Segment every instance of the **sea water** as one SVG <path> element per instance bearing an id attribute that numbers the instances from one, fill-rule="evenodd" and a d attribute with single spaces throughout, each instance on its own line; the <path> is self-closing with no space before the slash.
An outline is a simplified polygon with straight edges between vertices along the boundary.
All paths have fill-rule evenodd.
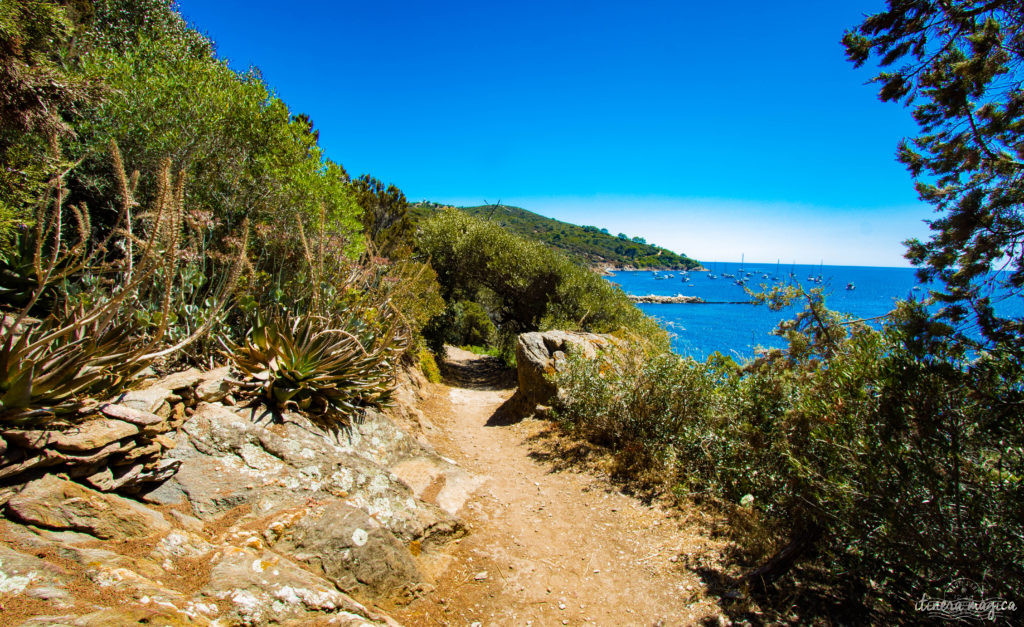
<path id="1" fill-rule="evenodd" d="M 918 284 L 914 268 L 790 265 L 746 263 L 702 262 L 712 272 L 648 271 L 624 271 L 615 273 L 607 279 L 621 287 L 629 295 L 685 295 L 701 297 L 707 304 L 639 304 L 642 310 L 659 321 L 672 334 L 672 348 L 676 353 L 702 360 L 717 351 L 741 360 L 753 358 L 757 347 L 785 347 L 784 339 L 771 334 L 780 321 L 791 318 L 802 308 L 798 305 L 775 313 L 766 306 L 743 304 L 752 300 L 746 289 L 760 291 L 763 287 L 798 283 L 806 289 L 824 287 L 827 307 L 859 319 L 874 319 L 891 311 L 897 300 L 927 298 L 929 285 Z M 1017 298 L 1001 304 L 997 311 L 1006 315 L 1024 315 L 1024 304 Z M 735 280 L 746 278 L 746 286 L 735 285 Z M 725 278 L 722 274 L 733 274 L 736 278 Z M 718 275 L 716 280 L 709 279 L 710 274 Z"/>

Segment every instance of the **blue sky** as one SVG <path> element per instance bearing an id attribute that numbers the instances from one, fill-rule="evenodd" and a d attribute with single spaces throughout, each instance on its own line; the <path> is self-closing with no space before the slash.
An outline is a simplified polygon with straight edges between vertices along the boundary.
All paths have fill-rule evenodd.
<path id="1" fill-rule="evenodd" d="M 893 158 L 898 139 L 915 132 L 908 110 L 876 101 L 870 69 L 856 70 L 846 61 L 839 41 L 844 31 L 884 5 L 883 0 L 737 1 L 727 4 L 670 1 L 426 2 L 285 2 L 180 0 L 182 15 L 217 43 L 219 54 L 240 70 L 253 64 L 293 111 L 311 115 L 328 156 L 356 175 L 366 172 L 400 187 L 410 199 L 462 204 L 502 201 L 573 223 L 590 224 L 633 235 L 701 259 L 768 261 L 861 265 L 904 265 L 902 239 L 926 236 L 930 208 L 918 201 L 909 175 Z"/>

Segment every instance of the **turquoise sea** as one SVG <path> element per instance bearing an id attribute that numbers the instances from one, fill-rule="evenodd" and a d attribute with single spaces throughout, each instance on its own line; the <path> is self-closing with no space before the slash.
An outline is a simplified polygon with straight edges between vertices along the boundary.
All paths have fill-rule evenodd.
<path id="1" fill-rule="evenodd" d="M 782 347 L 784 342 L 770 333 L 780 321 L 792 317 L 797 309 L 772 313 L 767 307 L 732 303 L 751 300 L 743 287 L 735 284 L 736 279 L 747 278 L 746 288 L 758 291 L 760 286 L 798 282 L 806 288 L 825 286 L 828 307 L 859 318 L 872 318 L 889 312 L 897 299 L 913 298 L 920 300 L 927 297 L 928 286 L 918 284 L 914 269 L 877 267 L 788 265 L 748 263 L 702 262 L 711 272 L 680 272 L 622 271 L 606 278 L 632 295 L 692 295 L 704 299 L 708 304 L 640 304 L 641 309 L 658 320 L 673 335 L 672 346 L 675 352 L 701 360 L 716 351 L 742 359 L 752 358 L 755 346 Z M 1024 304 L 1018 297 L 996 308 L 1001 312 L 1024 316 Z M 810 281 L 820 275 L 821 283 Z M 730 273 L 736 278 L 725 278 Z"/>

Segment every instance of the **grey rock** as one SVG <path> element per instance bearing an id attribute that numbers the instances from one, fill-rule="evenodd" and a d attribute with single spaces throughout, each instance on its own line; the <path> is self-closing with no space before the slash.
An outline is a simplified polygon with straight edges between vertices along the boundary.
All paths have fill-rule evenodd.
<path id="1" fill-rule="evenodd" d="M 275 551 L 289 555 L 326 576 L 342 590 L 349 593 L 359 593 L 376 598 L 387 598 L 409 594 L 414 584 L 421 582 L 423 578 L 409 552 L 394 536 L 362 511 L 339 501 L 334 501 L 324 505 L 306 509 L 298 516 L 290 512 L 271 522 L 265 536 Z"/>
<path id="2" fill-rule="evenodd" d="M 273 553 L 229 548 L 214 558 L 209 585 L 201 591 L 202 595 L 223 601 L 231 608 L 221 618 L 247 625 L 264 625 L 289 621 L 309 620 L 334 615 L 343 620 L 358 621 L 375 625 L 386 624 L 385 620 L 376 620 L 368 609 L 337 589 L 331 582 L 307 572 L 289 560 Z"/>
<path id="3" fill-rule="evenodd" d="M 167 455 L 182 462 L 179 471 L 162 485 L 146 494 L 147 500 L 163 504 L 188 504 L 199 519 L 210 520 L 239 505 L 249 505 L 256 516 L 301 505 L 309 499 L 339 499 L 375 518 L 404 542 L 425 541 L 437 534 L 437 540 L 463 531 L 462 523 L 435 505 L 417 500 L 411 490 L 387 468 L 373 461 L 393 459 L 415 452 L 416 442 L 407 436 L 398 437 L 383 423 L 385 418 L 372 418 L 358 435 L 326 432 L 299 416 L 287 414 L 282 424 L 269 425 L 253 422 L 257 417 L 243 417 L 217 404 L 201 404 L 182 428 L 187 438 Z M 360 456 L 353 442 L 368 446 L 371 450 Z"/>
<path id="4" fill-rule="evenodd" d="M 170 415 L 169 401 L 176 397 L 171 390 L 157 386 L 153 386 L 144 389 L 128 391 L 116 398 L 114 402 L 120 405 L 166 418 Z"/>
<path id="5" fill-rule="evenodd" d="M 70 605 L 72 598 L 65 584 L 67 575 L 63 570 L 36 557 L 25 554 L 0 545 L 0 594 L 19 595 L 54 601 L 59 605 Z"/>
<path id="6" fill-rule="evenodd" d="M 436 505 L 454 517 L 465 503 L 486 481 L 486 477 L 474 475 L 436 456 L 425 455 L 404 460 L 391 467 L 392 472 L 410 488 L 418 498 Z"/>
<path id="7" fill-rule="evenodd" d="M 532 412 L 537 405 L 548 405 L 557 394 L 556 386 L 547 378 L 565 366 L 567 353 L 577 352 L 591 359 L 597 356 L 599 350 L 617 345 L 617 340 L 610 336 L 590 333 L 555 331 L 525 333 L 518 336 L 516 349 L 517 371 L 519 388 L 516 394 L 516 402 L 527 412 Z"/>
<path id="8" fill-rule="evenodd" d="M 421 454 L 423 448 L 415 439 L 411 438 L 382 413 L 372 409 L 367 409 L 358 417 L 354 419 L 350 429 L 343 431 L 339 434 L 347 448 L 351 448 L 360 455 L 382 466 L 389 466 L 399 461 Z"/>
<path id="9" fill-rule="evenodd" d="M 79 452 L 93 451 L 116 441 L 138 434 L 140 428 L 127 422 L 106 418 L 100 418 L 72 425 L 62 430 L 31 430 L 9 429 L 4 432 L 4 436 L 9 442 L 33 449 L 53 448 L 64 451 Z"/>
<path id="10" fill-rule="evenodd" d="M 182 530 L 172 530 L 159 541 L 149 555 L 150 558 L 162 563 L 171 558 L 196 558 L 207 554 L 214 550 L 214 546 L 196 533 Z"/>
<path id="11" fill-rule="evenodd" d="M 230 369 L 226 366 L 205 373 L 196 386 L 195 391 L 197 397 L 200 401 L 209 402 L 216 402 L 222 400 L 230 393 L 232 386 L 228 381 L 230 374 Z"/>
<path id="12" fill-rule="evenodd" d="M 157 386 L 176 392 L 185 389 L 193 388 L 201 382 L 206 376 L 204 372 L 196 368 L 189 368 L 189 369 L 169 375 L 158 382 Z"/>
<path id="13" fill-rule="evenodd" d="M 12 463 L 11 460 L 5 459 L 1 461 L 7 465 L 0 466 L 0 480 L 7 480 L 8 478 L 16 476 L 29 470 L 51 466 L 61 463 L 61 460 L 56 451 L 41 451 L 38 455 L 24 456 L 19 454 L 18 461 Z"/>
<path id="14" fill-rule="evenodd" d="M 164 418 L 152 413 L 147 412 L 127 406 L 110 403 L 105 403 L 98 406 L 98 411 L 103 414 L 109 417 L 125 421 L 137 426 L 149 426 L 163 422 Z"/>
<path id="15" fill-rule="evenodd" d="M 104 491 L 125 490 L 131 488 L 136 488 L 143 484 L 154 482 L 162 482 L 175 474 L 181 465 L 181 461 L 174 459 L 160 459 L 153 461 L 145 461 L 128 466 L 120 466 L 116 468 L 107 467 L 98 472 L 85 477 L 86 481 L 95 488 Z"/>

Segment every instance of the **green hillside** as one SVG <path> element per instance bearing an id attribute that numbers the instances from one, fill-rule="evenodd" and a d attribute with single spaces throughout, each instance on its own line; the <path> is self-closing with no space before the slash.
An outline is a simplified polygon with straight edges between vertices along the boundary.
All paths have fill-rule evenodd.
<path id="1" fill-rule="evenodd" d="M 623 234 L 614 235 L 603 229 L 593 226 L 580 226 L 545 217 L 521 208 L 503 205 L 485 205 L 470 207 L 458 207 L 462 211 L 472 216 L 493 220 L 510 231 L 539 241 L 564 251 L 573 257 L 589 265 L 607 265 L 664 269 L 692 269 L 700 266 L 699 262 L 666 249 L 649 244 L 639 237 L 630 238 Z M 434 212 L 443 205 L 427 202 L 414 204 L 411 211 L 417 220 Z"/>

